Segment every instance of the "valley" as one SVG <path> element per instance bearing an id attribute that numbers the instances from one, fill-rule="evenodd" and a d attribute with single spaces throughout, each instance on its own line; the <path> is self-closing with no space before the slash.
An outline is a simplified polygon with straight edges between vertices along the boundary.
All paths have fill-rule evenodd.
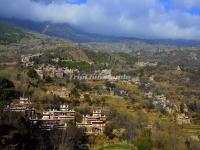
<path id="1" fill-rule="evenodd" d="M 173 47 L 167 48 L 165 47 L 156 49 L 155 47 L 145 49 L 137 47 L 137 43 L 134 43 L 135 49 L 131 47 L 127 51 L 118 45 L 116 46 L 121 50 L 111 50 L 106 46 L 99 48 L 99 46 L 91 47 L 81 43 L 77 43 L 31 31 L 11 24 L 0 23 L 0 106 L 1 110 L 0 117 L 0 149 L 93 149 L 91 150 L 130 149 L 146 150 L 155 149 L 179 149 L 183 150 L 199 148 L 200 126 L 200 53 L 198 47 L 192 48 L 188 47 L 182 48 Z"/>

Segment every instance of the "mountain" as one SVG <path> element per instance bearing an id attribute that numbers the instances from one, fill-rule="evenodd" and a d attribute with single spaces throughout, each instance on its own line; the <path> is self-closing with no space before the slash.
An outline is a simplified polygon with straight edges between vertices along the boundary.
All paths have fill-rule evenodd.
<path id="1" fill-rule="evenodd" d="M 60 58 L 66 60 L 71 66 L 80 65 L 87 67 L 94 63 L 96 67 L 104 67 L 105 63 L 115 65 L 117 61 L 117 65 L 127 63 L 133 62 L 132 58 L 135 58 L 126 54 L 121 55 L 122 54 L 103 52 L 95 51 L 84 47 L 69 41 L 56 38 L 33 32 L 28 31 L 13 24 L 2 22 L 0 20 L 0 62 L 6 62 L 19 61 L 21 55 L 24 54 L 45 53 L 41 59 L 42 63 L 43 62 L 49 63 L 49 59 L 56 58 Z M 75 62 L 70 61 L 74 60 Z"/>
<path id="2" fill-rule="evenodd" d="M 24 38 L 28 36 L 28 33 L 26 33 L 21 29 L 13 25 L 9 25 L 11 24 L 1 22 L 0 25 L 0 44 L 6 44 L 19 42 L 22 38 Z"/>
<path id="3" fill-rule="evenodd" d="M 102 50 L 102 49 L 112 51 L 124 51 L 145 50 L 155 50 L 168 49 L 181 48 L 196 47 L 200 47 L 200 41 L 191 40 L 173 39 L 149 39 L 131 38 L 123 37 L 107 36 L 95 34 L 87 33 L 77 29 L 73 27 L 66 23 L 62 23 L 40 22 L 36 22 L 28 20 L 14 19 L 15 18 L 10 19 L 0 18 L 0 20 L 11 23 L 23 28 L 43 34 L 68 40 L 70 40 L 77 43 L 80 43 L 85 46 L 90 48 Z M 51 0 L 45 0 L 45 2 L 51 2 Z"/>
<path id="4" fill-rule="evenodd" d="M 43 53 L 47 54 L 43 56 L 49 56 L 49 52 L 52 55 L 57 55 L 54 57 L 59 57 L 71 60 L 83 61 L 90 62 L 85 51 L 83 47 L 80 47 L 80 46 L 69 41 L 60 39 L 37 33 L 38 32 L 32 32 L 19 27 L 13 24 L 7 23 L 0 21 L 0 62 L 5 62 L 14 61 L 18 60 L 21 54 Z M 46 59 L 45 57 L 44 60 Z"/>
<path id="5" fill-rule="evenodd" d="M 146 44 L 145 42 L 134 40 L 136 41 L 111 42 L 103 43 L 105 42 L 99 42 L 82 43 L 85 47 L 87 44 L 93 46 L 92 50 L 65 40 L 60 39 L 33 32 L 28 31 L 16 26 L 16 25 L 3 22 L 0 21 L 0 62 L 15 61 L 19 58 L 19 54 L 27 54 L 41 52 L 45 54 L 42 60 L 46 61 L 48 57 L 55 57 L 64 58 L 69 60 L 84 61 L 87 65 L 92 63 L 99 64 L 103 64 L 105 63 L 120 66 L 132 64 L 138 59 L 137 56 L 144 55 L 139 58 L 143 61 L 154 61 L 179 66 L 177 65 L 181 64 L 195 69 L 199 67 L 200 61 L 199 62 L 200 54 L 200 50 L 192 50 L 190 47 L 190 50 L 182 50 L 162 51 L 154 53 L 156 46 L 154 45 Z M 122 53 L 126 51 L 142 49 L 146 48 L 148 51 L 144 51 L 140 53 Z M 104 52 L 101 50 L 114 50 L 114 53 Z M 166 50 L 171 48 L 166 46 L 160 45 Z M 96 49 L 102 51 L 93 51 Z M 124 51 L 118 53 L 115 51 L 120 51 Z"/>
<path id="6" fill-rule="evenodd" d="M 0 18 L 0 20 L 14 24 L 18 26 L 26 29 L 44 34 L 51 36 L 57 37 L 69 40 L 80 43 L 87 42 L 109 42 L 113 41 L 117 42 L 121 40 L 126 40 L 135 39 L 137 38 L 125 38 L 108 36 L 104 36 L 96 34 L 92 34 L 84 32 L 74 28 L 68 24 L 67 23 L 53 24 L 55 23 L 45 22 L 33 22 L 35 21 L 17 19 L 11 18 L 13 19 Z"/>

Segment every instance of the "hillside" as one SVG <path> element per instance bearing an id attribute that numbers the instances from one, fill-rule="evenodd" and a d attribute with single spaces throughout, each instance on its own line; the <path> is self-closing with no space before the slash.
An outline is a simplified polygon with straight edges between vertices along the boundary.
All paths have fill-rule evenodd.
<path id="1" fill-rule="evenodd" d="M 68 149 L 70 145 L 72 150 L 79 149 L 80 144 L 88 146 L 90 150 L 107 149 L 131 149 L 135 148 L 140 149 L 141 145 L 145 146 L 147 150 L 154 149 L 162 149 L 164 146 L 167 149 L 187 149 L 186 142 L 190 142 L 191 146 L 196 146 L 199 150 L 200 120 L 199 112 L 200 104 L 199 100 L 200 92 L 200 79 L 199 75 L 200 57 L 200 51 L 191 49 L 173 50 L 168 49 L 156 51 L 147 51 L 139 49 L 138 51 L 129 53 L 100 51 L 100 49 L 90 49 L 68 41 L 25 30 L 14 25 L 2 23 L 1 25 L 2 39 L 13 37 L 17 39 L 10 42 L 2 42 L 0 45 L 0 132 L 0 140 L 0 149 L 10 149 L 11 146 L 16 145 L 21 149 L 51 149 L 49 146 L 59 149 L 63 141 L 66 145 L 62 149 Z M 63 114 L 67 113 L 59 108 L 60 104 L 68 105 L 70 109 L 76 110 L 74 115 L 69 117 L 71 121 L 67 120 L 56 122 L 53 126 L 42 119 L 45 112 L 52 113 L 49 109 L 62 111 Z M 83 115 L 90 115 L 95 110 L 100 110 L 106 120 L 100 123 L 101 130 L 95 130 L 99 129 L 96 123 L 92 124 L 88 127 L 83 124 Z M 34 106 L 36 113 L 27 113 L 27 115 L 21 115 L 15 112 L 19 107 L 18 100 L 22 105 L 22 111 L 25 103 L 20 101 L 22 95 L 29 97 L 28 102 L 32 111 Z M 96 117 L 95 122 L 99 122 L 100 117 Z M 171 139 L 175 139 L 175 143 L 170 143 Z M 85 127 L 87 128 L 80 128 L 80 123 Z M 13 114 L 11 113 L 10 109 L 14 110 Z M 89 136 L 87 131 L 91 131 Z M 30 123 L 34 120 L 35 124 Z M 49 138 L 45 137 L 50 134 Z M 99 132 L 99 135 L 94 133 Z"/>
<path id="2" fill-rule="evenodd" d="M 178 2 L 163 0 L 66 0 L 0 0 L 0 137 L 0 150 L 200 150 L 200 28 L 198 18 L 200 21 L 200 10 L 195 2 L 188 3 L 184 1 Z"/>
<path id="3" fill-rule="evenodd" d="M 3 30 L 4 34 L 1 34 L 2 39 L 6 39 L 8 34 L 9 35 L 22 35 L 20 36 L 11 36 L 11 37 L 16 39 L 9 43 L 4 42 L 0 44 L 0 61 L 12 61 L 18 59 L 21 54 L 25 54 L 41 52 L 46 53 L 48 56 L 46 57 L 53 57 L 48 55 L 50 54 L 49 53 L 54 56 L 62 59 L 63 58 L 68 59 L 66 60 L 83 61 L 88 63 L 103 64 L 110 64 L 115 65 L 124 64 L 128 63 L 129 59 L 127 59 L 127 57 L 118 56 L 118 54 L 112 53 L 105 51 L 104 52 L 98 51 L 92 48 L 87 48 L 87 47 L 72 43 L 72 42 L 41 34 L 35 32 L 31 32 L 15 26 L 16 25 L 5 23 L 1 23 L 1 27 L 6 29 L 8 30 Z"/>
<path id="4" fill-rule="evenodd" d="M 87 42 L 96 42 L 94 41 L 100 42 L 113 41 L 117 41 L 121 40 L 121 38 L 105 36 L 98 35 L 96 34 L 92 34 L 86 33 L 74 28 L 68 24 L 66 23 L 54 24 L 50 22 L 36 22 L 27 20 L 13 19 L 15 18 L 10 19 L 0 18 L 0 20 L 11 23 L 23 28 L 33 31 L 38 32 L 42 34 L 46 34 L 47 35 L 65 39 L 80 43 Z"/>
<path id="5" fill-rule="evenodd" d="M 52 51 L 52 52 L 56 52 L 57 55 L 67 56 L 69 59 L 78 60 L 88 61 L 88 59 L 85 53 L 81 47 L 68 41 L 63 40 L 41 34 L 35 32 L 31 32 L 23 29 L 12 24 L 1 22 L 0 25 L 0 61 L 12 61 L 18 59 L 21 54 L 35 53 L 40 52 L 48 53 Z"/>
<path id="6" fill-rule="evenodd" d="M 145 44 L 145 42 L 141 42 L 137 41 L 133 42 L 126 42 L 126 44 L 121 43 L 111 44 L 110 43 L 104 44 L 100 44 L 90 43 L 91 46 L 84 44 L 75 44 L 71 42 L 37 33 L 28 31 L 18 27 L 12 24 L 4 23 L 0 23 L 0 35 L 1 39 L 0 52 L 0 60 L 2 61 L 15 60 L 19 54 L 24 54 L 40 52 L 48 53 L 50 52 L 56 56 L 62 58 L 68 58 L 68 60 L 83 61 L 88 63 L 103 64 L 115 65 L 119 67 L 119 69 L 121 65 L 123 71 L 123 65 L 131 65 L 135 63 L 138 58 L 141 61 L 155 61 L 160 63 L 175 66 L 173 65 L 179 66 L 177 65 L 187 66 L 191 68 L 198 68 L 199 64 L 199 51 L 195 49 L 178 50 L 174 51 L 175 47 L 171 48 L 166 46 L 162 46 L 156 50 L 154 46 Z M 130 48 L 138 53 L 132 52 L 134 53 L 127 54 L 124 52 L 129 52 Z M 143 45 L 145 45 L 146 49 L 142 49 Z M 122 54 L 117 52 L 123 50 Z M 110 52 L 106 51 L 110 49 Z"/>
<path id="7" fill-rule="evenodd" d="M 1 22 L 0 23 L 0 43 L 2 44 L 6 44 L 19 42 L 22 38 L 24 38 L 28 36 L 28 34 L 26 33 L 21 29 L 13 25 L 7 23 Z"/>

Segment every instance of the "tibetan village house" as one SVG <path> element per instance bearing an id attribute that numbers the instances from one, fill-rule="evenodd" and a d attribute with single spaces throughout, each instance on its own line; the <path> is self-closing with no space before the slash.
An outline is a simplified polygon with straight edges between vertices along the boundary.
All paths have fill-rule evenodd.
<path id="1" fill-rule="evenodd" d="M 93 111 L 93 112 L 92 116 L 86 115 L 86 116 L 84 115 L 82 119 L 82 122 L 80 123 L 76 123 L 77 127 L 82 128 L 84 128 L 86 133 L 89 134 L 95 134 L 95 135 L 99 134 L 103 134 L 104 126 L 105 128 L 107 118 L 106 117 L 104 114 L 103 116 L 101 111 Z"/>
<path id="2" fill-rule="evenodd" d="M 64 129 L 70 124 L 75 124 L 75 112 L 74 110 L 70 110 L 68 106 L 66 105 L 60 105 L 60 109 L 59 110 L 55 110 L 55 109 L 47 111 L 42 113 L 40 118 L 37 117 L 33 119 L 31 117 L 30 121 L 33 127 L 34 126 L 40 126 L 38 127 L 44 130 L 62 129 Z"/>
<path id="3" fill-rule="evenodd" d="M 21 113 L 30 112 L 35 112 L 35 110 L 31 102 L 28 98 L 22 98 L 21 96 L 21 98 L 17 100 L 13 100 L 13 102 L 5 108 L 4 107 L 4 111 L 11 112 L 23 112 Z"/>

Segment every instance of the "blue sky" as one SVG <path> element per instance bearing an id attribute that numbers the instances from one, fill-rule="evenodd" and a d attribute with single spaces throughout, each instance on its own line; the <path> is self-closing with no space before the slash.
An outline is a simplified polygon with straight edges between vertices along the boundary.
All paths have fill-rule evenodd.
<path id="1" fill-rule="evenodd" d="M 175 9 L 180 10 L 178 11 L 188 12 L 188 13 L 200 15 L 200 7 L 198 6 L 194 6 L 188 9 L 184 8 L 175 7 L 173 4 L 173 0 L 160 0 L 161 4 L 162 3 L 166 10 L 167 11 Z M 65 0 L 65 2 L 70 2 L 76 4 L 83 4 L 87 2 L 87 0 Z"/>
<path id="2" fill-rule="evenodd" d="M 166 11 L 175 10 L 179 10 L 177 11 L 189 13 L 195 15 L 200 15 L 200 6 L 197 5 L 197 7 L 194 3 L 194 5 L 189 7 L 190 8 L 184 7 L 180 7 L 173 4 L 173 0 L 161 0 L 161 4 L 162 2 L 164 6 L 166 10 Z M 182 2 L 180 0 L 178 1 Z"/>
<path id="3" fill-rule="evenodd" d="M 87 2 L 87 0 L 65 0 L 65 2 L 70 3 L 79 4 L 83 4 Z"/>
<path id="4" fill-rule="evenodd" d="M 50 0 L 54 2 L 47 5 L 30 0 L 0 0 L 0 16 L 5 17 L 12 17 L 42 22 L 45 21 L 50 21 L 54 23 L 67 23 L 77 28 L 87 32 L 119 36 L 147 38 L 153 38 L 196 39 L 200 40 L 200 0 Z"/>

